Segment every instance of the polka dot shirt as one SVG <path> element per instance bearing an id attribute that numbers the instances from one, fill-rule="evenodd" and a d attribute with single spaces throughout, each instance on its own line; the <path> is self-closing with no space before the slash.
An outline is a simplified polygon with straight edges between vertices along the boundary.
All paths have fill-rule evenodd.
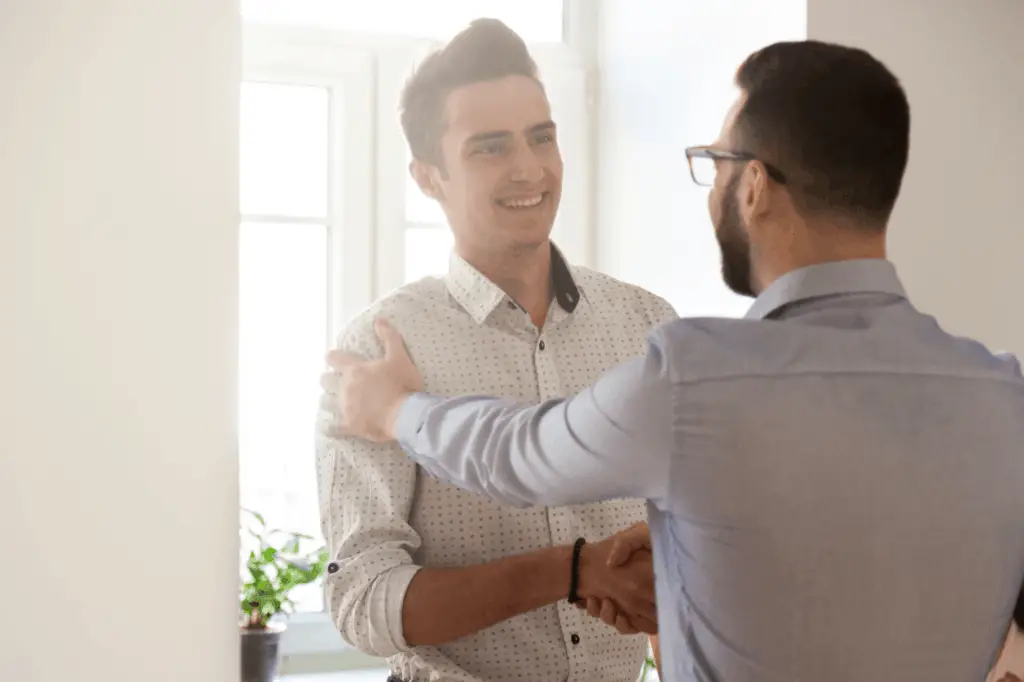
<path id="1" fill-rule="evenodd" d="M 647 640 L 642 636 L 624 636 L 564 600 L 440 646 L 408 647 L 402 635 L 402 603 L 406 589 L 419 567 L 463 567 L 555 546 L 571 545 L 579 536 L 595 542 L 646 518 L 643 501 L 622 500 L 568 507 L 519 509 L 504 507 L 426 475 L 394 445 L 381 445 L 355 439 L 333 439 L 324 434 L 328 416 L 322 414 L 317 443 L 317 466 L 322 527 L 332 555 L 325 582 L 329 609 L 345 641 L 368 654 L 388 657 L 391 671 L 403 680 L 552 682 L 635 682 L 644 658 Z M 464 260 L 453 254 L 446 277 L 421 279 L 384 297 L 351 323 L 338 344 L 347 351 L 377 357 L 381 351 L 371 322 L 384 315 L 401 333 L 430 393 L 446 395 L 482 393 L 534 402 L 574 394 L 590 384 L 607 369 L 642 352 L 647 332 L 677 315 L 665 301 L 641 289 L 585 268 L 570 268 L 553 247 L 552 280 L 555 297 L 544 325 L 538 330 L 524 310 Z"/>

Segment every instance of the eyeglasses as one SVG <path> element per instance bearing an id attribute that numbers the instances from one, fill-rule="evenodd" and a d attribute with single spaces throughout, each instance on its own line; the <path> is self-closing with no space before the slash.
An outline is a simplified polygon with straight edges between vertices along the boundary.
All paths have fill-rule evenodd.
<path id="1" fill-rule="evenodd" d="M 786 184 L 786 177 L 777 167 L 762 160 L 750 153 L 729 151 L 706 146 L 688 147 L 685 151 L 692 179 L 698 186 L 713 187 L 717 171 L 717 161 L 761 161 L 771 179 L 781 184 Z"/>

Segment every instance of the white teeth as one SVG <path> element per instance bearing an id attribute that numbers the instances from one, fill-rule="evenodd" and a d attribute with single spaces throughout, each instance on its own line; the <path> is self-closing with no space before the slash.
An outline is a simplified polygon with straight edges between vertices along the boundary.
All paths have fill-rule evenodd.
<path id="1" fill-rule="evenodd" d="M 523 199 L 516 199 L 502 200 L 500 203 L 504 206 L 510 208 L 528 208 L 536 206 L 543 200 L 543 194 L 531 198 Z"/>

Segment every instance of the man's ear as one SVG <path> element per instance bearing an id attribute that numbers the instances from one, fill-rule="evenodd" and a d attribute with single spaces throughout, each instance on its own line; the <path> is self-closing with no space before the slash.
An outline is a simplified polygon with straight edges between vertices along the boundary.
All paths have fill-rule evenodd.
<path id="1" fill-rule="evenodd" d="M 742 209 L 748 219 L 765 213 L 768 208 L 771 188 L 768 182 L 768 177 L 766 169 L 760 161 L 754 161 L 748 163 L 744 171 L 744 181 L 741 185 L 744 189 L 741 199 Z"/>
<path id="2" fill-rule="evenodd" d="M 411 176 L 419 187 L 423 194 L 436 200 L 442 199 L 442 192 L 437 179 L 437 174 L 434 170 L 434 166 L 415 158 L 410 162 L 409 171 Z"/>

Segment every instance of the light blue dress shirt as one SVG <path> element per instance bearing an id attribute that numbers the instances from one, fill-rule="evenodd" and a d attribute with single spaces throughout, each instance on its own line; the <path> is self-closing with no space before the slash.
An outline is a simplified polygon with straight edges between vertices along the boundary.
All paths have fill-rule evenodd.
<path id="1" fill-rule="evenodd" d="M 607 372 L 594 386 L 571 398 L 531 406 L 489 397 L 443 398 L 421 394 L 408 398 L 399 418 L 397 438 L 408 454 L 431 474 L 510 505 L 564 505 L 621 497 L 646 497 L 653 536 L 663 681 L 982 682 L 1006 633 L 1024 574 L 1024 380 L 1013 356 L 995 356 L 973 340 L 952 336 L 910 304 L 891 264 L 883 259 L 816 265 L 781 277 L 756 299 L 746 319 L 682 319 L 652 332 L 646 354 Z"/>

